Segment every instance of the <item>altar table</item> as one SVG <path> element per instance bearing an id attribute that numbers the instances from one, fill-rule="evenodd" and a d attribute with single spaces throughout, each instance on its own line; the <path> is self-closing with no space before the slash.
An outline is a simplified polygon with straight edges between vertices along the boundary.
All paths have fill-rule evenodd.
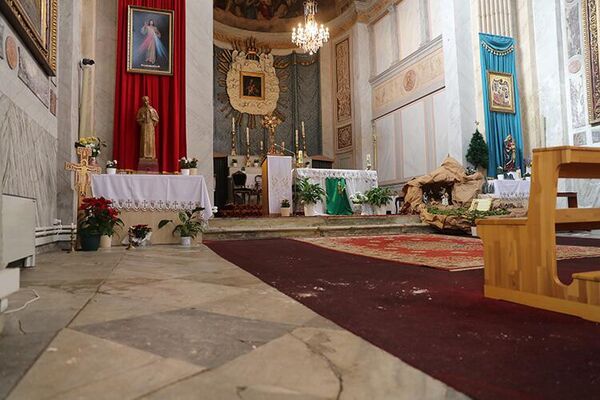
<path id="1" fill-rule="evenodd" d="M 318 183 L 325 191 L 327 178 L 344 178 L 346 182 L 346 194 L 350 197 L 359 192 L 363 194 L 373 188 L 378 187 L 378 179 L 377 172 L 373 170 L 354 170 L 332 169 L 299 168 L 294 170 L 294 176 L 299 179 L 308 178 L 310 183 Z M 317 215 L 326 215 L 325 205 L 322 201 L 316 204 L 315 210 Z"/>

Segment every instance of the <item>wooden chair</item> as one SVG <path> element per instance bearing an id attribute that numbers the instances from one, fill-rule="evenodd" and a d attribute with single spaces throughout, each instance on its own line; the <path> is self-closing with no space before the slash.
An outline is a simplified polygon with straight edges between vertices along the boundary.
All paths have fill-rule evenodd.
<path id="1" fill-rule="evenodd" d="M 232 173 L 233 193 L 233 200 L 236 205 L 236 199 L 239 198 L 242 204 L 249 204 L 249 199 L 252 193 L 252 189 L 246 187 L 247 176 L 243 171 L 238 171 L 233 174 Z"/>
<path id="2" fill-rule="evenodd" d="M 486 297 L 505 300 L 553 311 L 579 316 L 586 319 L 600 322 L 600 271 L 573 274 L 573 281 L 569 286 L 561 283 L 557 275 L 556 245 L 555 238 L 556 230 L 590 229 L 600 227 L 600 209 L 580 208 L 556 209 L 558 178 L 600 178 L 600 149 L 566 146 L 533 150 L 533 169 L 528 214 L 526 218 L 488 218 L 477 221 L 477 230 L 484 243 L 485 281 L 484 292 Z"/>

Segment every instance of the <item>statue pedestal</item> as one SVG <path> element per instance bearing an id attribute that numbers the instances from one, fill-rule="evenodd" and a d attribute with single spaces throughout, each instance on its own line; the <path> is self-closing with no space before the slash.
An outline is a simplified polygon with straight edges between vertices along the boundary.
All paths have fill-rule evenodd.
<path id="1" fill-rule="evenodd" d="M 159 172 L 158 160 L 154 159 L 140 158 L 138 164 L 137 172 L 139 173 L 146 174 L 158 174 Z"/>

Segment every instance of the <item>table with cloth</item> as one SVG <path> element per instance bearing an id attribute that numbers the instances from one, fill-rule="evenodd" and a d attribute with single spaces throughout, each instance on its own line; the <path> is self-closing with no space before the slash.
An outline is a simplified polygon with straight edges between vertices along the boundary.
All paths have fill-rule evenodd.
<path id="1" fill-rule="evenodd" d="M 201 213 L 204 219 L 207 220 L 212 217 L 212 206 L 205 179 L 202 175 L 187 176 L 173 175 L 132 175 L 120 174 L 118 175 L 92 175 L 92 192 L 94 197 L 103 197 L 112 201 L 114 206 L 121 212 L 120 217 L 124 223 L 124 228 L 113 237 L 113 244 L 119 244 L 127 235 L 127 227 L 138 224 L 148 224 L 152 229 L 152 235 L 151 242 L 155 244 L 173 244 L 179 242 L 179 238 L 172 235 L 172 224 L 159 230 L 158 223 L 163 219 L 170 219 L 178 223 L 178 213 L 183 210 L 191 210 L 198 207 L 205 208 Z"/>
<path id="2" fill-rule="evenodd" d="M 528 199 L 530 194 L 530 186 L 531 182 L 526 180 L 511 180 L 506 179 L 502 180 L 492 180 L 487 182 L 493 186 L 492 197 L 504 199 L 517 199 L 521 200 Z"/>
<path id="3" fill-rule="evenodd" d="M 317 215 L 351 215 L 352 211 L 350 197 L 359 192 L 363 194 L 373 188 L 378 186 L 377 171 L 367 170 L 318 169 L 308 168 L 294 169 L 294 175 L 296 179 L 308 178 L 310 183 L 317 183 L 327 192 L 327 199 L 325 203 L 321 202 L 317 203 L 315 210 Z"/>

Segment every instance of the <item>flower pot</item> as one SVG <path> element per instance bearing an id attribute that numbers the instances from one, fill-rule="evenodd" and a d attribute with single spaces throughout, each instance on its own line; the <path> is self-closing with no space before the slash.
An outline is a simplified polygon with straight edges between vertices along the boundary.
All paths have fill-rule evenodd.
<path id="1" fill-rule="evenodd" d="M 471 233 L 473 237 L 478 237 L 477 232 L 477 228 L 476 226 L 472 226 L 471 229 Z"/>
<path id="2" fill-rule="evenodd" d="M 196 168 L 190 168 L 189 171 L 189 175 L 198 175 L 198 169 Z"/>
<path id="3" fill-rule="evenodd" d="M 281 216 L 284 217 L 288 217 L 290 216 L 291 208 L 292 207 L 281 207 Z"/>
<path id="4" fill-rule="evenodd" d="M 81 248 L 82 251 L 97 251 L 100 245 L 100 234 L 80 234 L 79 236 L 80 240 Z"/>
<path id="5" fill-rule="evenodd" d="M 181 169 L 180 172 L 181 175 L 185 176 L 189 176 L 190 174 L 190 169 Z"/>
<path id="6" fill-rule="evenodd" d="M 107 248 L 111 248 L 112 244 L 112 236 L 104 235 L 103 234 L 100 238 L 100 248 L 106 249 Z"/>
<path id="7" fill-rule="evenodd" d="M 378 207 L 373 206 L 374 211 L 374 215 L 386 215 L 387 213 L 387 206 L 376 206 Z"/>
<path id="8" fill-rule="evenodd" d="M 365 216 L 369 215 L 373 215 L 373 206 L 369 204 L 362 204 L 362 208 L 361 206 L 362 212 L 361 210 L 361 215 Z"/>
<path id="9" fill-rule="evenodd" d="M 304 207 L 304 215 L 310 217 L 317 215 L 315 210 L 316 204 L 305 204 Z"/>
<path id="10" fill-rule="evenodd" d="M 192 237 L 181 237 L 181 245 L 185 247 L 190 247 L 192 244 Z"/>
<path id="11" fill-rule="evenodd" d="M 497 180 L 504 180 L 504 174 L 498 174 L 497 176 Z"/>
<path id="12" fill-rule="evenodd" d="M 107 166 L 106 170 L 106 174 L 111 175 L 115 175 L 117 171 L 117 169 L 115 168 L 108 168 Z"/>

